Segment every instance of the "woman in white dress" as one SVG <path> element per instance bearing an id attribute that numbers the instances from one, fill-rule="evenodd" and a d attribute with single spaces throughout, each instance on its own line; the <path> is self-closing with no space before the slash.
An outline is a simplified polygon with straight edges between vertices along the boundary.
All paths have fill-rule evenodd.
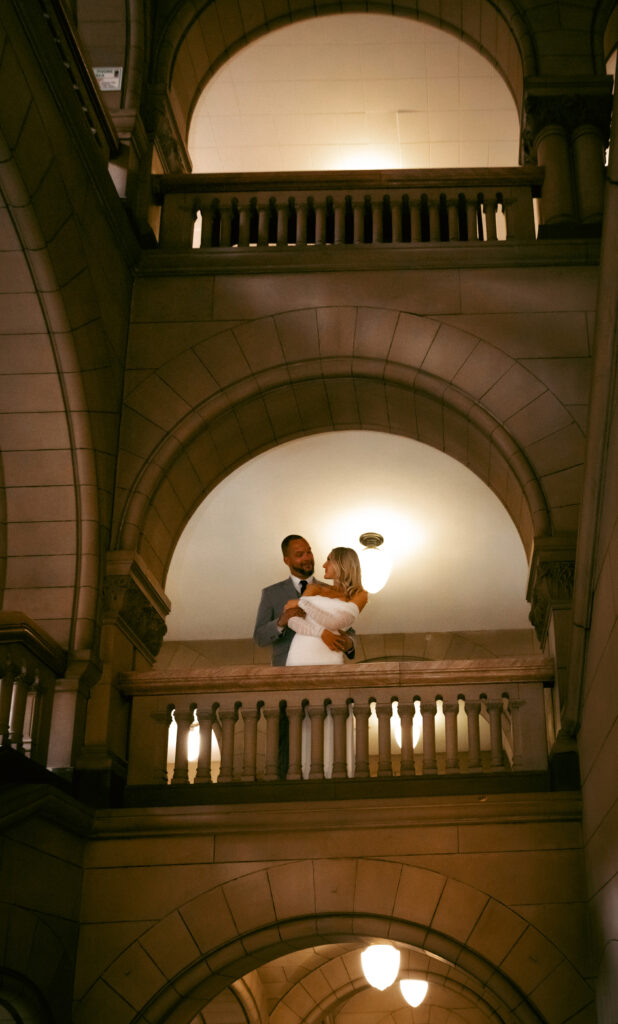
<path id="1" fill-rule="evenodd" d="M 368 595 L 362 586 L 360 564 L 357 553 L 353 549 L 337 546 L 329 554 L 323 566 L 325 579 L 333 581 L 331 585 L 316 583 L 309 584 L 301 597 L 287 602 L 283 611 L 295 610 L 295 614 L 288 620 L 288 626 L 295 631 L 286 662 L 287 666 L 344 664 L 343 652 L 331 650 L 322 639 L 322 634 L 325 629 L 332 632 L 344 631 L 353 626 L 368 600 Z"/>

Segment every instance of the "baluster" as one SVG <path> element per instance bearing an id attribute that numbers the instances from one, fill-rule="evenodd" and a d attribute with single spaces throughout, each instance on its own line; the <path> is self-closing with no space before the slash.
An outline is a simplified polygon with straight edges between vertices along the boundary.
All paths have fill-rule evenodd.
<path id="1" fill-rule="evenodd" d="M 481 706 L 479 701 L 465 701 L 465 711 L 468 718 L 468 743 L 469 751 L 468 770 L 481 769 L 480 745 L 479 717 Z"/>
<path id="2" fill-rule="evenodd" d="M 411 235 L 411 242 L 419 242 L 422 240 L 421 213 L 420 201 L 413 200 L 415 201 L 410 201 L 410 213 Z"/>
<path id="3" fill-rule="evenodd" d="M 435 735 L 435 718 L 437 710 L 435 701 L 429 701 L 421 702 L 421 710 L 423 730 L 423 775 L 437 774 L 436 746 Z"/>
<path id="4" fill-rule="evenodd" d="M 454 197 L 447 200 L 447 209 L 448 225 L 449 241 L 454 241 L 459 240 L 459 222 L 457 201 Z"/>
<path id="5" fill-rule="evenodd" d="M 508 707 L 511 717 L 512 768 L 514 770 L 521 770 L 523 766 L 523 745 L 522 722 L 520 710 L 525 703 L 524 699 L 509 699 Z"/>
<path id="6" fill-rule="evenodd" d="M 356 244 L 362 243 L 364 239 L 364 200 L 357 197 L 352 197 L 353 217 L 353 243 Z"/>
<path id="7" fill-rule="evenodd" d="M 323 707 L 310 706 L 308 709 L 311 731 L 311 760 L 309 776 L 310 779 L 322 779 L 324 776 L 324 721 L 325 713 Z"/>
<path id="8" fill-rule="evenodd" d="M 478 241 L 478 208 L 477 199 L 466 198 L 466 211 L 467 233 L 468 241 Z"/>
<path id="9" fill-rule="evenodd" d="M 177 727 L 176 750 L 174 770 L 172 780 L 172 784 L 184 784 L 188 783 L 188 742 L 189 730 L 194 718 L 193 707 L 188 711 L 180 712 L 176 709 L 175 716 Z"/>
<path id="10" fill-rule="evenodd" d="M 195 783 L 212 783 L 211 767 L 212 757 L 212 730 L 214 714 L 212 710 L 207 711 L 203 711 L 198 708 L 197 712 L 200 734 L 200 741 L 197 767 L 195 779 Z"/>
<path id="11" fill-rule="evenodd" d="M 370 774 L 369 765 L 369 736 L 368 732 L 371 709 L 369 704 L 362 704 L 354 703 L 354 714 L 356 726 L 355 733 L 355 765 L 354 778 L 368 778 Z"/>
<path id="12" fill-rule="evenodd" d="M 307 206 L 305 202 L 296 202 L 296 245 L 307 245 Z"/>
<path id="13" fill-rule="evenodd" d="M 12 704 L 11 706 L 9 730 L 9 739 L 10 745 L 20 752 L 24 749 L 23 737 L 25 716 L 29 685 L 24 669 L 16 677 L 14 683 Z"/>
<path id="14" fill-rule="evenodd" d="M 333 720 L 333 743 L 334 751 L 333 760 L 332 779 L 338 779 L 347 778 L 346 743 L 346 723 L 348 712 L 348 706 L 335 706 L 331 705 L 331 713 Z"/>
<path id="15" fill-rule="evenodd" d="M 277 246 L 287 246 L 288 242 L 288 235 L 290 215 L 290 199 L 286 200 L 279 200 L 276 204 L 277 230 L 276 235 L 276 240 Z"/>
<path id="16" fill-rule="evenodd" d="M 201 248 L 212 248 L 212 243 L 213 219 L 214 218 L 213 205 L 212 201 L 209 203 L 204 203 L 201 210 L 202 216 Z"/>
<path id="17" fill-rule="evenodd" d="M 289 724 L 289 764 L 286 778 L 289 780 L 298 780 L 302 779 L 301 768 L 302 742 L 302 723 L 304 715 L 304 708 L 298 706 L 294 707 L 288 704 L 287 712 Z"/>
<path id="18" fill-rule="evenodd" d="M 169 742 L 169 730 L 172 720 L 173 705 L 169 704 L 165 711 L 153 713 L 150 717 L 156 724 L 153 762 L 152 783 L 158 785 L 168 783 L 168 777 L 167 762 Z"/>
<path id="19" fill-rule="evenodd" d="M 237 709 L 223 709 L 219 708 L 218 714 L 222 732 L 221 741 L 221 753 L 220 770 L 218 780 L 220 783 L 231 782 L 233 777 L 234 749 L 234 730 L 237 717 Z"/>
<path id="20" fill-rule="evenodd" d="M 415 768 L 413 742 L 413 720 L 415 709 L 413 702 L 398 704 L 398 711 L 401 722 L 401 753 L 400 772 L 401 776 L 411 776 L 415 774 Z"/>
<path id="21" fill-rule="evenodd" d="M 280 711 L 279 707 L 263 708 L 263 714 L 266 721 L 267 728 L 266 735 L 266 753 L 264 779 L 267 781 L 272 781 L 278 778 L 279 723 L 280 719 Z"/>
<path id="22" fill-rule="evenodd" d="M 14 682 L 13 668 L 8 659 L 5 663 L 2 677 L 0 681 L 0 742 L 2 746 L 9 746 L 9 728 L 10 714 Z"/>
<path id="23" fill-rule="evenodd" d="M 333 199 L 334 209 L 334 244 L 343 244 L 345 240 L 345 197 L 338 197 Z"/>
<path id="24" fill-rule="evenodd" d="M 326 219 L 326 207 L 327 197 L 323 196 L 314 204 L 315 218 L 315 244 L 325 244 Z"/>
<path id="25" fill-rule="evenodd" d="M 269 203 L 259 199 L 258 204 L 258 236 L 257 241 L 258 247 L 268 246 L 269 238 L 269 214 L 270 212 Z"/>
<path id="26" fill-rule="evenodd" d="M 433 242 L 441 240 L 439 207 L 439 202 L 428 195 L 427 200 L 429 224 L 429 241 Z"/>
<path id="27" fill-rule="evenodd" d="M 376 713 L 378 720 L 378 777 L 392 776 L 391 739 L 391 726 L 392 706 L 390 702 L 387 704 L 376 704 Z"/>
<path id="28" fill-rule="evenodd" d="M 459 767 L 457 725 L 457 717 L 459 710 L 459 706 L 458 702 L 449 703 L 443 702 L 443 711 L 445 718 L 445 736 L 446 758 L 445 763 L 446 771 L 457 771 Z"/>
<path id="29" fill-rule="evenodd" d="M 241 778 L 246 782 L 253 782 L 256 778 L 257 726 L 260 712 L 258 708 L 247 708 L 243 707 L 241 710 L 241 715 L 243 723 L 243 762 Z"/>
<path id="30" fill-rule="evenodd" d="M 496 220 L 496 214 L 497 202 L 495 198 L 484 200 L 484 206 L 486 230 L 486 241 L 495 241 L 497 237 Z"/>
<path id="31" fill-rule="evenodd" d="M 392 235 L 392 243 L 400 243 L 402 239 L 402 225 L 401 221 L 402 207 L 400 197 L 391 198 L 391 213 Z"/>
<path id="32" fill-rule="evenodd" d="M 247 199 L 239 200 L 239 237 L 238 242 L 239 248 L 245 248 L 249 246 L 250 236 L 250 211 Z"/>
<path id="33" fill-rule="evenodd" d="M 222 247 L 230 247 L 231 243 L 232 206 L 232 200 L 227 198 L 220 203 L 220 232 L 219 245 Z"/>
<path id="34" fill-rule="evenodd" d="M 490 765 L 492 770 L 502 770 L 504 766 L 502 739 L 502 721 L 503 704 L 501 700 L 494 701 L 486 701 L 486 708 L 489 715 L 491 756 Z"/>
<path id="35" fill-rule="evenodd" d="M 381 243 L 384 241 L 383 232 L 383 201 L 375 197 L 371 199 L 372 215 L 372 239 L 373 243 Z"/>

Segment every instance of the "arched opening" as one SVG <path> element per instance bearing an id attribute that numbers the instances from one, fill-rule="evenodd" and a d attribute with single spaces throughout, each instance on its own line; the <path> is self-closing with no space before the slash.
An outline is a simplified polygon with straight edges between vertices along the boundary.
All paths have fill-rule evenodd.
<path id="1" fill-rule="evenodd" d="M 172 604 L 167 636 L 169 640 L 229 640 L 251 636 L 261 588 L 288 574 L 278 545 L 289 532 L 307 536 L 314 550 L 317 577 L 323 577 L 322 564 L 330 549 L 339 544 L 362 550 L 359 535 L 371 529 L 382 534 L 394 565 L 387 585 L 369 601 L 356 631 L 367 635 L 531 630 L 525 598 L 528 566 L 525 551 L 509 513 L 485 483 L 457 460 L 419 441 L 369 430 L 320 433 L 285 443 L 251 459 L 223 480 L 195 511 L 176 547 L 164 586 Z"/>
<path id="2" fill-rule="evenodd" d="M 519 162 L 519 123 L 516 107 L 507 84 L 489 60 L 466 42 L 443 29 L 408 18 L 379 14 L 345 13 L 300 21 L 264 35 L 232 56 L 209 81 L 194 107 L 188 141 L 194 172 L 319 171 L 419 168 L 513 166 Z"/>

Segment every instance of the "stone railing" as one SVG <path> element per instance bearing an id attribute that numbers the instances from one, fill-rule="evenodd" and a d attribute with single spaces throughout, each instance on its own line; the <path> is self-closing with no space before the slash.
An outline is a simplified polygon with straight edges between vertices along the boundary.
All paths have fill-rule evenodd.
<path id="1" fill-rule="evenodd" d="M 66 662 L 65 652 L 54 640 L 26 616 L 20 613 L 0 612 L 0 748 L 10 748 L 43 766 L 47 765 L 56 682 L 64 673 Z"/>
<path id="2" fill-rule="evenodd" d="M 552 683 L 553 665 L 540 658 L 437 662 L 367 663 L 336 668 L 306 668 L 234 667 L 201 670 L 178 677 L 151 672 L 127 674 L 120 679 L 119 688 L 132 702 L 128 786 L 199 784 L 285 780 L 350 779 L 546 771 L 548 762 L 548 736 L 552 736 L 551 701 L 545 698 Z"/>
<path id="3" fill-rule="evenodd" d="M 153 185 L 155 201 L 161 205 L 159 244 L 165 250 L 277 248 L 379 244 L 393 247 L 428 242 L 475 243 L 502 240 L 525 242 L 535 240 L 533 197 L 540 194 L 544 170 L 530 166 L 517 168 L 352 172 L 154 176 Z"/>

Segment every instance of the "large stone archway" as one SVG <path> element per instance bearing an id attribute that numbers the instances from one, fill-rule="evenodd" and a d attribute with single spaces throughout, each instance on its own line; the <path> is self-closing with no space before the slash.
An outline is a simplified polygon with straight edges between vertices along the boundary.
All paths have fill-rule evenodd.
<path id="1" fill-rule="evenodd" d="M 132 345 L 135 362 L 157 366 L 136 376 L 136 384 L 126 395 L 121 439 L 115 549 L 139 552 L 162 585 L 178 537 L 195 508 L 211 489 L 233 469 L 262 451 L 295 437 L 332 430 L 371 429 L 412 437 L 442 450 L 470 468 L 493 490 L 513 518 L 529 557 L 534 539 L 575 529 L 579 502 L 583 431 L 561 394 L 562 361 L 539 360 L 541 376 L 534 363 L 516 357 L 468 329 L 399 308 L 333 305 L 295 308 L 232 324 L 220 333 L 191 322 L 151 323 L 152 309 L 143 315 L 138 302 Z M 562 438 L 550 450 L 538 437 Z M 412 307 L 420 303 L 413 290 L 408 300 Z M 550 331 L 555 323 L 551 314 L 546 320 Z"/>
<path id="2" fill-rule="evenodd" d="M 516 911 L 472 884 L 465 884 L 436 871 L 409 865 L 396 859 L 342 858 L 273 863 L 201 892 L 162 918 L 102 969 L 100 977 L 83 996 L 76 1010 L 76 1023 L 93 1019 L 104 1005 L 108 1012 L 124 1007 L 118 1020 L 154 1024 L 186 1024 L 233 982 L 260 965 L 293 951 L 333 943 L 361 944 L 373 940 L 394 942 L 423 952 L 437 964 L 450 965 L 452 971 L 441 979 L 443 984 L 462 985 L 487 1014 L 510 1024 L 543 1022 L 557 983 L 562 987 L 561 1005 L 577 1012 L 589 1003 L 591 993 L 582 978 L 551 940 Z M 346 993 L 334 991 L 326 1001 L 333 1005 Z M 440 983 L 440 972 L 435 971 L 434 983 Z"/>

